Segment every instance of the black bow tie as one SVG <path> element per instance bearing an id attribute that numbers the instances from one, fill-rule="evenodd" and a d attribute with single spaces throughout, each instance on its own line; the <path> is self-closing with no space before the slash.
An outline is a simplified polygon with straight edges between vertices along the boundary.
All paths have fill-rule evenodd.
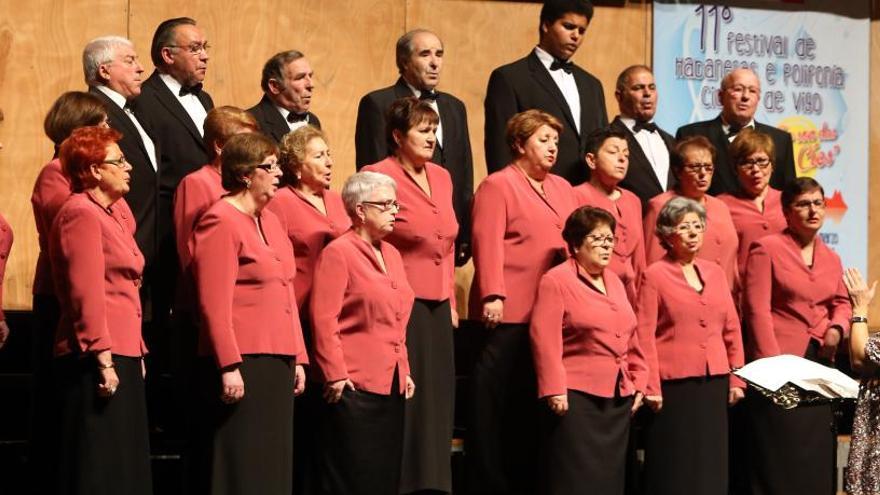
<path id="1" fill-rule="evenodd" d="M 292 112 L 290 112 L 287 117 L 287 120 L 289 123 L 308 122 L 308 113 L 299 114 Z"/>
<path id="2" fill-rule="evenodd" d="M 565 61 L 553 58 L 555 59 L 551 64 L 549 70 L 551 71 L 555 71 L 560 69 L 564 71 L 569 74 L 573 73 L 572 72 L 573 63 L 570 61 Z"/>
<path id="3" fill-rule="evenodd" d="M 179 91 L 179 96 L 184 96 L 188 94 L 192 94 L 198 96 L 202 89 L 203 85 L 202 83 L 198 83 L 190 87 L 182 86 Z"/>
<path id="4" fill-rule="evenodd" d="M 636 121 L 633 127 L 633 132 L 636 133 L 640 132 L 641 130 L 645 130 L 651 133 L 656 132 L 658 128 L 655 123 L 649 122 L 640 122 Z"/>
<path id="5" fill-rule="evenodd" d="M 737 135 L 742 129 L 747 128 L 751 128 L 752 126 L 751 125 L 741 126 L 740 126 L 736 124 L 731 124 L 728 129 L 727 136 L 729 138 Z"/>
<path id="6" fill-rule="evenodd" d="M 435 101 L 437 100 L 439 95 L 437 92 L 433 91 L 422 91 L 419 97 L 420 100 L 430 100 Z"/>

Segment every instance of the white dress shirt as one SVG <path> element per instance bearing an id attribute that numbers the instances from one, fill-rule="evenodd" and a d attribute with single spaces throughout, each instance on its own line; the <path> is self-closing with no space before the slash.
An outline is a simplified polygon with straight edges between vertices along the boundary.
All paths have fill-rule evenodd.
<path id="1" fill-rule="evenodd" d="M 195 94 L 189 93 L 180 97 L 180 90 L 182 86 L 178 81 L 168 74 L 159 73 L 161 79 L 181 104 L 196 126 L 201 136 L 205 135 L 203 127 L 207 112 L 201 102 Z"/>
<path id="2" fill-rule="evenodd" d="M 157 169 L 157 162 L 155 144 L 143 128 L 130 108 L 126 106 L 127 101 L 124 96 L 104 85 L 97 85 L 96 88 L 103 93 L 117 105 L 119 106 L 137 129 L 145 148 L 149 159 L 155 172 Z"/>
<path id="3" fill-rule="evenodd" d="M 729 135 L 730 130 L 731 126 L 722 119 L 722 129 L 729 142 L 731 142 L 735 139 L 736 135 Z M 741 129 L 750 128 L 755 129 L 755 122 L 753 118 L 749 123 L 742 127 Z"/>
<path id="4" fill-rule="evenodd" d="M 285 108 L 275 104 L 275 107 L 279 112 L 284 119 L 288 126 L 291 132 L 295 130 L 310 124 L 310 117 L 307 112 L 305 119 L 300 121 L 295 122 L 291 122 L 287 120 L 287 119 L 291 112 Z"/>
<path id="5" fill-rule="evenodd" d="M 443 141 L 442 122 L 442 118 L 438 120 L 438 126 L 435 135 L 437 140 L 437 144 L 441 147 L 443 146 Z M 437 102 L 435 99 L 428 99 L 427 101 L 435 111 L 440 117 L 440 114 Z M 413 93 L 415 97 L 420 98 L 422 92 L 411 85 L 405 81 L 405 82 L 408 87 Z"/>
<path id="6" fill-rule="evenodd" d="M 667 190 L 668 186 L 667 182 L 670 163 L 669 151 L 659 132 L 651 132 L 646 129 L 639 129 L 639 132 L 634 132 L 635 120 L 621 115 L 620 120 L 634 136 L 648 160 L 663 190 Z"/>
<path id="7" fill-rule="evenodd" d="M 580 135 L 581 115 L 581 110 L 579 92 L 573 74 L 568 73 L 562 69 L 551 71 L 550 67 L 554 60 L 554 57 L 540 47 L 535 47 L 534 52 L 547 70 L 551 77 L 562 93 L 564 98 L 568 104 L 570 111 L 575 123 L 576 130 Z"/>

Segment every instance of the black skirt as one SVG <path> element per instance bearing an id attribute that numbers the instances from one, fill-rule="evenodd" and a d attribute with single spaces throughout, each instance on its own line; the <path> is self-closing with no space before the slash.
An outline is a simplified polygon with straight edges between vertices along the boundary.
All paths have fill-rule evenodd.
<path id="1" fill-rule="evenodd" d="M 321 439 L 323 446 L 319 453 L 322 488 L 322 493 L 329 495 L 397 495 L 399 486 L 402 446 L 404 405 L 405 398 L 399 393 L 398 377 L 396 371 L 390 395 L 383 395 L 360 391 L 345 390 L 339 402 L 332 404 L 324 404 L 321 425 Z"/>
<path id="2" fill-rule="evenodd" d="M 538 433 L 537 428 L 538 405 L 536 380 L 529 339 L 528 323 L 502 324 L 495 328 L 486 330 L 487 339 L 472 373 L 472 393 L 465 451 L 468 485 L 473 494 L 516 494 L 531 495 L 535 494 Z"/>
<path id="3" fill-rule="evenodd" d="M 416 385 L 416 392 L 412 399 L 406 401 L 404 420 L 403 453 L 401 472 L 400 493 L 404 494 L 427 489 L 448 492 L 452 492 L 450 451 L 453 431 L 455 388 L 454 350 L 450 304 L 448 300 L 440 302 L 416 299 L 407 328 L 407 346 L 411 375 Z"/>
<path id="4" fill-rule="evenodd" d="M 96 390 L 101 377 L 93 356 L 81 357 L 70 355 L 55 359 L 54 380 L 59 399 L 60 413 L 60 435 L 57 439 L 58 465 L 52 493 L 94 495 L 136 494 L 152 495 L 149 440 L 144 385 L 140 359 L 113 355 L 113 360 L 119 383 L 115 394 L 110 398 L 100 397 Z"/>
<path id="5" fill-rule="evenodd" d="M 294 495 L 315 495 L 320 494 L 320 474 L 318 467 L 319 451 L 322 446 L 319 435 L 319 428 L 320 420 L 323 409 L 322 385 L 318 379 L 318 373 L 315 366 L 306 367 L 307 376 L 305 392 L 296 398 L 296 412 L 294 418 L 294 460 L 293 471 Z M 311 326 L 309 320 L 301 313 L 300 318 L 304 340 L 312 363 Z"/>
<path id="6" fill-rule="evenodd" d="M 645 434 L 645 474 L 644 481 L 645 493 L 652 495 L 679 495 L 689 493 L 704 495 L 726 495 L 728 488 L 728 432 L 727 403 L 729 391 L 729 376 L 702 377 L 662 381 L 663 408 L 648 419 Z"/>
<path id="7" fill-rule="evenodd" d="M 31 364 L 32 368 L 31 397 L 29 416 L 28 475 L 34 493 L 51 493 L 54 475 L 47 476 L 48 473 L 54 473 L 58 463 L 57 452 L 53 447 L 60 434 L 57 415 L 60 408 L 58 392 L 53 384 L 55 359 L 53 355 L 55 334 L 60 315 L 59 303 L 55 295 L 33 294 L 33 319 Z"/>
<path id="8" fill-rule="evenodd" d="M 290 495 L 292 491 L 294 380 L 293 359 L 285 356 L 261 355 L 245 355 L 239 369 L 244 383 L 244 397 L 236 404 L 225 404 L 220 399 L 221 385 L 220 374 L 212 360 L 204 359 L 199 370 L 204 424 L 197 446 L 199 479 L 196 488 L 197 493 L 209 493 L 213 495 L 257 494 L 266 495 Z"/>
<path id="9" fill-rule="evenodd" d="M 608 495 L 620 495 L 624 494 L 626 457 L 630 425 L 630 414 L 633 402 L 633 397 L 604 398 L 573 390 L 568 390 L 569 411 L 563 416 L 558 416 L 542 403 L 540 415 L 539 478 L 538 493 L 548 495 L 569 495 L 588 489 L 589 493 Z"/>

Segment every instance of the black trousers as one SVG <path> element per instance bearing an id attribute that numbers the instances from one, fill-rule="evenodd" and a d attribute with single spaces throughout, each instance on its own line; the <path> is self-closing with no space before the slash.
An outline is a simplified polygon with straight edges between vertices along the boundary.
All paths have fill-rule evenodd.
<path id="1" fill-rule="evenodd" d="M 472 495 L 516 494 L 534 495 L 536 487 L 536 471 L 538 435 L 536 426 L 538 406 L 536 380 L 530 346 L 527 323 L 515 324 L 503 324 L 488 330 L 487 340 L 473 371 L 470 416 L 465 447 L 468 485 Z"/>

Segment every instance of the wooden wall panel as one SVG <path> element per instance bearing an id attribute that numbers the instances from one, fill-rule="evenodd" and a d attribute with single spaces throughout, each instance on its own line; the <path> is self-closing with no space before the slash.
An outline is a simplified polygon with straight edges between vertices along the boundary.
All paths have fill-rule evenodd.
<path id="1" fill-rule="evenodd" d="M 880 209 L 880 198 L 877 194 L 880 189 L 880 125 L 876 124 L 880 118 L 880 61 L 880 1 L 872 0 L 872 18 L 870 30 L 871 45 L 870 50 L 870 89 L 869 96 L 870 100 L 869 119 L 870 124 L 869 137 L 870 141 L 869 158 L 869 195 L 868 230 L 865 234 L 868 241 L 868 276 L 871 281 L 880 278 L 880 229 L 880 217 L 877 213 Z M 880 296 L 872 304 L 869 320 L 875 328 L 880 321 Z"/>
<path id="2" fill-rule="evenodd" d="M 52 102 L 64 91 L 84 89 L 81 61 L 81 49 L 89 39 L 105 34 L 127 34 L 127 0 L 0 0 L 0 106 L 5 114 L 5 122 L 0 125 L 0 140 L 6 147 L 0 154 L 0 211 L 11 224 L 15 234 L 15 243 L 8 263 L 4 291 L 5 308 L 26 309 L 30 307 L 33 271 L 38 251 L 35 228 L 29 200 L 34 180 L 42 165 L 51 159 L 53 150 L 51 142 L 42 133 L 42 121 Z"/>

